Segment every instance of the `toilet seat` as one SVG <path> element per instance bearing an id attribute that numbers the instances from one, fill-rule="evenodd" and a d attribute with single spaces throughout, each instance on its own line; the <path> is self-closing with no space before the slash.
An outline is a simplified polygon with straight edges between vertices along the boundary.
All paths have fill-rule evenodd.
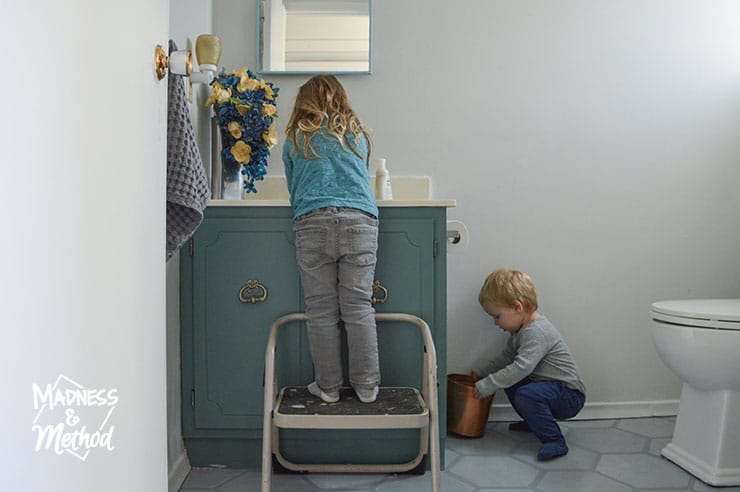
<path id="1" fill-rule="evenodd" d="M 662 301 L 652 304 L 651 311 L 651 318 L 665 323 L 696 328 L 731 330 L 740 331 L 740 299 L 692 299 L 690 300 L 682 300 Z"/>

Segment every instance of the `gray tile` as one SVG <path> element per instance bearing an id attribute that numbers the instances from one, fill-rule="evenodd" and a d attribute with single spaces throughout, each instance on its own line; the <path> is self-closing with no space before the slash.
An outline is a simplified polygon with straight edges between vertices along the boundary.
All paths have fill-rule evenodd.
<path id="1" fill-rule="evenodd" d="M 451 466 L 449 472 L 478 487 L 490 487 L 494 484 L 503 487 L 525 487 L 531 485 L 535 480 L 539 473 L 537 469 L 531 466 L 509 457 L 501 456 L 462 456 L 455 464 Z"/>
<path id="2" fill-rule="evenodd" d="M 245 472 L 242 470 L 215 468 L 192 468 L 182 486 L 183 488 L 208 489 L 213 489 Z"/>
<path id="3" fill-rule="evenodd" d="M 676 420 L 672 417 L 559 422 L 570 447 L 569 455 L 547 462 L 538 462 L 535 457 L 540 444 L 532 434 L 508 431 L 508 422 L 489 423 L 484 438 L 470 439 L 448 436 L 446 454 L 448 469 L 441 474 L 441 487 L 446 492 L 579 492 L 644 492 L 740 492 L 740 487 L 712 487 L 691 476 L 679 467 L 658 455 L 668 441 Z M 431 487 L 431 474 L 422 475 L 366 474 L 339 474 L 273 475 L 273 492 L 364 491 L 369 492 L 428 492 Z M 261 475 L 256 471 L 209 468 L 196 468 L 191 471 L 183 485 L 182 492 L 231 492 L 260 489 Z"/>
<path id="4" fill-rule="evenodd" d="M 637 452 L 641 451 L 646 444 L 647 440 L 637 435 L 616 429 L 610 428 L 601 429 L 585 428 L 580 428 L 571 430 L 567 437 L 567 441 L 569 445 L 576 445 L 596 452 L 605 453 L 614 453 Z"/>
<path id="5" fill-rule="evenodd" d="M 692 490 L 695 492 L 740 492 L 740 486 L 736 487 L 735 486 L 729 487 L 714 487 L 707 484 L 703 482 L 698 479 L 696 479 Z"/>
<path id="6" fill-rule="evenodd" d="M 592 470 L 598 459 L 598 455 L 588 450 L 575 446 L 569 445 L 569 451 L 567 455 L 553 460 L 542 462 L 537 460 L 536 456 L 540 446 L 540 442 L 528 442 L 522 444 L 515 450 L 514 455 L 522 461 L 543 470 Z"/>
<path id="7" fill-rule="evenodd" d="M 615 479 L 638 488 L 677 488 L 688 487 L 690 482 L 690 475 L 678 467 L 663 459 L 646 454 L 617 454 L 602 456 L 597 465 L 597 471 Z"/>
<path id="8" fill-rule="evenodd" d="M 651 439 L 650 444 L 648 451 L 651 455 L 660 456 L 662 450 L 671 440 L 671 438 L 654 438 L 656 439 Z"/>
<path id="9" fill-rule="evenodd" d="M 557 422 L 562 426 L 570 429 L 589 428 L 607 428 L 614 427 L 618 421 L 613 419 L 602 419 L 598 420 L 569 420 Z"/>
<path id="10" fill-rule="evenodd" d="M 445 467 L 447 468 L 457 460 L 460 456 L 459 454 L 447 446 L 445 446 Z"/>
<path id="11" fill-rule="evenodd" d="M 649 489 L 650 491 L 659 492 L 692 492 L 692 488 L 678 488 L 676 489 L 673 488 L 669 489 Z"/>
<path id="12" fill-rule="evenodd" d="M 501 435 L 505 436 L 509 439 L 517 441 L 538 441 L 536 437 L 533 433 L 529 432 L 517 432 L 508 430 L 508 426 L 510 422 L 504 423 L 496 423 L 491 430 L 497 435 Z M 564 435 L 567 431 L 563 428 Z"/>
<path id="13" fill-rule="evenodd" d="M 291 474 L 273 474 L 271 480 L 271 492 L 313 492 L 317 489 L 304 479 L 303 475 Z M 215 490 L 218 492 L 233 492 L 256 491 L 261 490 L 261 473 L 256 471 L 248 471 L 220 486 Z"/>
<path id="14" fill-rule="evenodd" d="M 466 438 L 455 436 L 448 436 L 446 443 L 446 447 L 460 454 L 469 455 L 507 455 L 511 453 L 518 443 L 517 441 L 506 435 L 495 432 L 487 432 L 482 438 Z"/>
<path id="15" fill-rule="evenodd" d="M 384 474 L 332 474 L 327 474 L 311 473 L 305 475 L 306 479 L 322 490 L 340 490 L 344 489 L 357 490 L 372 490 L 388 476 Z"/>
<path id="16" fill-rule="evenodd" d="M 646 418 L 631 418 L 629 419 L 623 419 L 618 422 L 617 428 L 642 435 L 651 438 L 666 437 L 670 438 L 673 434 L 673 430 L 675 423 L 664 419 Z"/>
<path id="17" fill-rule="evenodd" d="M 477 490 L 480 492 L 524 492 L 532 490 L 536 490 L 534 489 L 527 488 L 527 489 L 518 488 L 482 488 Z"/>
<path id="18" fill-rule="evenodd" d="M 431 475 L 428 471 L 425 475 L 395 475 L 389 478 L 376 488 L 377 492 L 428 492 L 431 488 Z M 449 473 L 443 472 L 440 478 L 440 488 L 445 492 L 473 492 L 475 488 L 471 485 L 466 483 Z"/>
<path id="19" fill-rule="evenodd" d="M 538 483 L 538 489 L 544 492 L 562 492 L 566 491 L 571 492 L 592 492 L 596 491 L 601 492 L 631 492 L 632 488 L 625 485 L 593 472 L 577 472 L 551 471 L 546 473 L 542 480 Z"/>

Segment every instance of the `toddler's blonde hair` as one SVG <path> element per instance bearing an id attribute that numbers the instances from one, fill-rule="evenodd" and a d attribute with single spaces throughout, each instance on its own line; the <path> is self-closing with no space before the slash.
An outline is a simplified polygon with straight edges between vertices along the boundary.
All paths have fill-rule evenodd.
<path id="1" fill-rule="evenodd" d="M 320 130 L 325 120 L 328 133 L 336 137 L 344 148 L 348 146 L 354 154 L 369 161 L 371 142 L 368 134 L 350 105 L 348 97 L 343 86 L 332 74 L 320 74 L 314 76 L 301 86 L 296 97 L 294 109 L 286 128 L 286 134 L 292 141 L 296 149 L 300 149 L 305 158 L 310 159 L 320 156 L 310 142 L 316 131 Z M 356 139 L 362 133 L 367 141 L 367 155 L 361 155 L 356 149 L 352 140 L 344 138 L 347 133 L 353 134 Z M 300 144 L 298 140 L 299 132 L 303 135 Z"/>
<path id="2" fill-rule="evenodd" d="M 482 305 L 486 303 L 502 306 L 513 307 L 515 301 L 521 302 L 525 311 L 530 313 L 536 311 L 538 307 L 536 288 L 531 278 L 525 273 L 518 270 L 503 268 L 492 271 L 486 278 L 479 294 L 479 303 Z"/>

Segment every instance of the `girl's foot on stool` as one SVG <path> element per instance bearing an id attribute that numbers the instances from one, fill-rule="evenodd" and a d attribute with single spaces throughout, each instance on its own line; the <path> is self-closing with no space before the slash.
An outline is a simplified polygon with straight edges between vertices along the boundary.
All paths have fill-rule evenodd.
<path id="1" fill-rule="evenodd" d="M 361 402 L 366 403 L 371 403 L 375 401 L 377 397 L 379 390 L 378 386 L 373 387 L 375 388 L 369 389 L 355 388 L 356 393 Z"/>
<path id="2" fill-rule="evenodd" d="M 532 432 L 528 424 L 524 421 L 518 421 L 520 422 L 516 422 L 509 424 L 508 428 L 510 431 L 521 432 Z"/>
<path id="3" fill-rule="evenodd" d="M 313 395 L 320 398 L 322 400 L 327 403 L 333 403 L 339 401 L 339 391 L 335 391 L 325 392 L 321 389 L 315 381 L 308 385 L 307 390 Z"/>
<path id="4" fill-rule="evenodd" d="M 568 452 L 568 448 L 565 443 L 557 442 L 549 442 L 543 444 L 540 448 L 536 458 L 540 461 L 546 461 L 551 460 L 560 456 L 566 455 Z"/>

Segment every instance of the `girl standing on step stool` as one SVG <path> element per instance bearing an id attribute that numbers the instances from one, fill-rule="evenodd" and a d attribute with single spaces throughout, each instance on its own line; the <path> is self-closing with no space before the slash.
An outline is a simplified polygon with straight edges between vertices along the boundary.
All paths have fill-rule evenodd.
<path id="1" fill-rule="evenodd" d="M 309 392 L 328 403 L 337 402 L 343 381 L 339 321 L 343 320 L 347 338 L 349 357 L 349 381 L 361 401 L 367 403 L 375 401 L 380 381 L 375 313 L 371 301 L 376 259 L 378 228 L 378 208 L 371 188 L 368 167 L 370 151 L 369 136 L 352 109 L 343 86 L 334 76 L 321 74 L 313 77 L 300 87 L 286 131 L 287 136 L 283 149 L 283 160 L 294 220 L 296 256 L 305 298 L 309 344 L 314 367 L 315 381 L 308 385 Z"/>

